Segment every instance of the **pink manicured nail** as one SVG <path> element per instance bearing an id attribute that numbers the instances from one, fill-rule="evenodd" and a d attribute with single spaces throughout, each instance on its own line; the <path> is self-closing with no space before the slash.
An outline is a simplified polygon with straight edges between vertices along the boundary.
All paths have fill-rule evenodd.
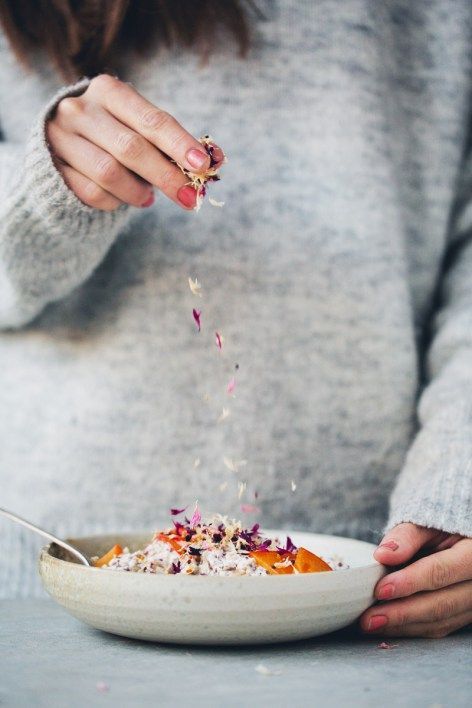
<path id="1" fill-rule="evenodd" d="M 187 185 L 188 186 L 181 187 L 178 191 L 177 196 L 179 200 L 186 208 L 195 207 L 197 194 L 195 189 Z"/>
<path id="2" fill-rule="evenodd" d="M 393 583 L 389 583 L 384 585 L 377 591 L 377 598 L 380 600 L 387 600 L 392 598 L 394 594 L 394 590 L 395 590 Z"/>
<path id="3" fill-rule="evenodd" d="M 390 541 L 383 542 L 377 547 L 380 548 L 385 548 L 389 549 L 393 551 L 397 550 L 399 548 L 399 544 L 396 541 L 392 540 L 388 540 Z"/>
<path id="4" fill-rule="evenodd" d="M 367 630 L 369 631 L 373 631 L 380 628 L 381 627 L 385 626 L 387 624 L 388 620 L 386 616 L 377 615 L 372 617 L 371 617 L 368 623 Z"/>
<path id="5" fill-rule="evenodd" d="M 207 154 L 197 149 L 193 148 L 187 152 L 186 157 L 187 160 L 191 166 L 197 169 L 201 169 L 204 165 L 208 163 L 209 159 Z"/>
<path id="6" fill-rule="evenodd" d="M 143 208 L 150 207 L 154 202 L 155 201 L 155 197 L 154 194 L 151 194 L 147 200 L 140 206 Z"/>

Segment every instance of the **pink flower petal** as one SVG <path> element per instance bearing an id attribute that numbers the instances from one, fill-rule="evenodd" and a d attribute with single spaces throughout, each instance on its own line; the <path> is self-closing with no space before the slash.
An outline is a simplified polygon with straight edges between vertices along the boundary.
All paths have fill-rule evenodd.
<path id="1" fill-rule="evenodd" d="M 221 351 L 222 347 L 222 340 L 221 335 L 217 332 L 215 332 L 215 336 L 217 348 L 218 347 Z"/>
<path id="2" fill-rule="evenodd" d="M 236 386 L 236 382 L 234 377 L 232 377 L 227 386 L 227 392 L 229 395 L 233 394 L 234 391 Z"/>
<path id="3" fill-rule="evenodd" d="M 201 310 L 198 310 L 194 308 L 192 312 L 193 316 L 194 319 L 199 332 L 201 331 Z"/>
<path id="4" fill-rule="evenodd" d="M 257 506 L 250 504 L 242 504 L 241 507 L 241 511 L 246 514 L 257 514 L 261 513 L 261 511 Z"/>
<path id="5" fill-rule="evenodd" d="M 194 512 L 190 520 L 189 525 L 192 529 L 196 527 L 201 522 L 202 518 L 200 511 L 198 507 L 198 503 L 196 503 L 195 507 Z"/>

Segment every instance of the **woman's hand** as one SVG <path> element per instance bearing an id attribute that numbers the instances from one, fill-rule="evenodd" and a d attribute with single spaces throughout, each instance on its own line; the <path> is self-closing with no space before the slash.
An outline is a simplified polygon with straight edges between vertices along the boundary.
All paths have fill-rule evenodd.
<path id="1" fill-rule="evenodd" d="M 375 597 L 385 603 L 369 608 L 361 617 L 361 628 L 366 632 L 395 637 L 401 636 L 442 637 L 472 622 L 472 539 L 414 525 L 410 523 L 402 523 L 388 532 L 374 554 L 377 561 L 388 566 L 405 566 L 382 578 L 376 586 Z"/>
<path id="2" fill-rule="evenodd" d="M 125 203 L 140 207 L 150 206 L 154 199 L 153 187 L 157 187 L 169 198 L 185 209 L 195 208 L 196 192 L 188 183 L 188 179 L 177 166 L 171 162 L 171 158 L 194 173 L 204 172 L 209 166 L 209 157 L 198 141 L 191 135 L 170 115 L 147 101 L 130 85 L 106 74 L 93 78 L 85 92 L 77 97 L 67 97 L 59 102 L 53 118 L 48 122 L 47 137 L 57 166 L 68 186 L 84 204 L 103 210 L 110 211 Z M 224 158 L 222 151 L 216 147 L 214 156 L 218 161 Z"/>

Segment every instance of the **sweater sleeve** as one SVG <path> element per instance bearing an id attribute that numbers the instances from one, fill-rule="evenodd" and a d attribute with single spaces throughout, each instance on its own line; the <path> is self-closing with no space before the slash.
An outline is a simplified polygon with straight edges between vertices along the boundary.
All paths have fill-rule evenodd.
<path id="1" fill-rule="evenodd" d="M 464 197 L 459 200 L 451 240 L 440 285 L 440 303 L 433 322 L 433 335 L 425 363 L 427 371 L 427 383 L 419 400 L 418 412 L 419 430 L 406 458 L 405 464 L 391 499 L 391 511 L 387 529 L 403 521 L 472 537 L 472 204 L 469 197 L 472 192 L 472 164 L 468 164 L 468 176 L 462 189 Z"/>
<path id="2" fill-rule="evenodd" d="M 54 164 L 46 140 L 45 123 L 59 101 L 66 96 L 81 95 L 89 83 L 85 79 L 58 92 L 40 114 L 25 145 L 0 140 L 0 328 L 18 328 L 32 320 L 48 303 L 59 300 L 87 279 L 103 258 L 127 220 L 131 209 L 124 205 L 111 213 L 91 208 L 83 204 L 66 185 Z"/>

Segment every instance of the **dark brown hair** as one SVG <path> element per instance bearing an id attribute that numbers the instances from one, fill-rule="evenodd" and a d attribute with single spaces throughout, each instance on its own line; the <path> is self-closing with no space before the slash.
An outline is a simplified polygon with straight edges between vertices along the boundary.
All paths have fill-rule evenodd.
<path id="1" fill-rule="evenodd" d="M 215 45 L 224 37 L 230 36 L 235 42 L 241 55 L 246 54 L 250 41 L 249 23 L 246 12 L 249 8 L 257 12 L 252 0 L 0 0 L 0 23 L 17 57 L 23 64 L 28 65 L 30 52 L 41 47 L 64 78 L 73 79 L 83 75 L 93 76 L 103 71 L 112 71 L 116 68 L 119 55 L 128 50 L 144 56 L 159 46 L 195 48 L 203 57 L 208 56 Z"/>

